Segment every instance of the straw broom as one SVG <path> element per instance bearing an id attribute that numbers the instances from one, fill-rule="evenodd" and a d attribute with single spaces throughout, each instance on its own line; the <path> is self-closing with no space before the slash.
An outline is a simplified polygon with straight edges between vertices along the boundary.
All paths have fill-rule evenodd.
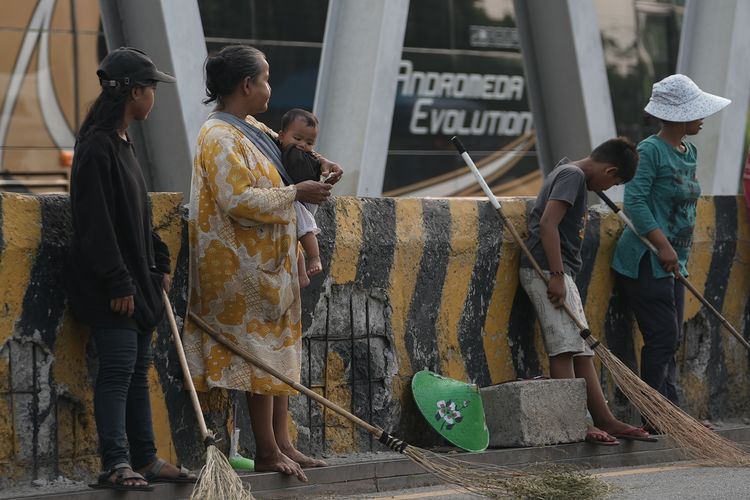
<path id="1" fill-rule="evenodd" d="M 733 326 L 730 322 L 719 313 L 714 307 L 690 282 L 687 278 L 678 273 L 674 273 L 674 277 L 686 287 L 707 309 L 719 319 L 722 324 L 744 347 L 750 351 L 750 344 Z M 621 219 L 653 254 L 658 256 L 658 251 L 651 241 L 639 234 L 632 222 L 622 210 L 607 196 L 602 192 L 595 192 L 599 197 Z"/>
<path id="2" fill-rule="evenodd" d="M 197 326 L 218 343 L 236 355 L 280 380 L 291 387 L 347 419 L 376 437 L 378 441 L 394 451 L 405 455 L 418 465 L 442 480 L 474 493 L 494 497 L 508 497 L 514 494 L 514 479 L 536 480 L 538 484 L 543 485 L 550 480 L 545 475 L 513 470 L 505 467 L 457 459 L 412 446 L 392 436 L 383 430 L 364 421 L 332 402 L 274 369 L 255 356 L 215 330 L 207 323 L 193 312 L 189 312 L 189 317 Z M 589 482 L 596 482 L 596 478 L 590 478 Z"/>
<path id="3" fill-rule="evenodd" d="M 255 499 L 230 465 L 227 459 L 215 445 L 215 436 L 207 428 L 195 388 L 192 381 L 180 336 L 170 301 L 164 289 L 162 295 L 183 374 L 184 380 L 188 390 L 199 425 L 204 444 L 206 448 L 206 462 L 199 473 L 197 482 L 190 497 L 191 500 L 249 500 Z"/>
<path id="4" fill-rule="evenodd" d="M 652 425 L 671 436 L 677 444 L 690 456 L 715 466 L 750 466 L 750 455 L 733 443 L 721 437 L 687 414 L 644 382 L 595 338 L 565 302 L 562 307 L 579 328 L 581 336 L 595 353 L 611 374 L 616 384 L 629 400 Z M 499 203 L 461 142 L 456 136 L 450 139 L 472 172 L 506 227 L 539 276 L 547 282 L 547 277 L 530 252 L 510 220 L 506 218 Z"/>

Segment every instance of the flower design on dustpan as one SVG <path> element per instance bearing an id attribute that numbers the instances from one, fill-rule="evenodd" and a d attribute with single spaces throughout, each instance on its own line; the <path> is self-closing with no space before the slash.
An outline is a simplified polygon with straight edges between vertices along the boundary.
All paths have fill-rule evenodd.
<path id="1" fill-rule="evenodd" d="M 453 428 L 455 424 L 460 423 L 463 419 L 461 412 L 461 410 L 469 405 L 469 401 L 463 401 L 463 407 L 457 408 L 456 403 L 451 400 L 441 400 L 437 402 L 437 411 L 435 417 L 437 421 L 443 420 L 441 427 L 441 430 L 443 426 L 449 430 Z"/>

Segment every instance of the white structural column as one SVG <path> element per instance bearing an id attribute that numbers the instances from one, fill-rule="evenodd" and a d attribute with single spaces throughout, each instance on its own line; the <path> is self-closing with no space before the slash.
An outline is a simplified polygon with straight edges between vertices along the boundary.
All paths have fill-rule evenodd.
<path id="1" fill-rule="evenodd" d="M 159 69 L 175 76 L 178 83 L 158 85 L 155 108 L 145 123 L 131 127 L 140 161 L 145 170 L 150 190 L 189 193 L 193 157 L 198 131 L 208 112 L 208 108 L 200 103 L 205 96 L 202 67 L 207 53 L 197 0 L 100 0 L 101 15 L 108 48 L 112 49 L 121 46 L 132 46 L 145 51 L 155 62 Z"/>
<path id="2" fill-rule="evenodd" d="M 396 94 L 398 69 L 400 63 L 409 4 L 409 0 L 330 0 L 315 98 L 314 111 L 321 121 L 317 148 L 324 156 L 341 164 L 346 173 L 334 191 L 339 195 L 380 196 L 382 188 Z"/>
<path id="3" fill-rule="evenodd" d="M 745 153 L 743 149 L 750 93 L 750 0 L 723 0 L 719 2 L 710 2 L 702 0 L 687 0 L 684 17 L 678 58 L 677 71 L 690 77 L 705 91 L 726 97 L 732 100 L 731 104 L 721 112 L 707 119 L 700 134 L 689 139 L 697 145 L 699 167 L 697 173 L 704 195 L 733 195 L 738 193 L 742 167 Z"/>
<path id="4" fill-rule="evenodd" d="M 513 0 L 521 45 L 528 92 L 537 135 L 537 150 L 541 167 L 546 174 L 563 155 L 573 159 L 584 157 L 598 144 L 615 136 L 616 131 L 599 27 L 594 2 L 582 0 Z"/>

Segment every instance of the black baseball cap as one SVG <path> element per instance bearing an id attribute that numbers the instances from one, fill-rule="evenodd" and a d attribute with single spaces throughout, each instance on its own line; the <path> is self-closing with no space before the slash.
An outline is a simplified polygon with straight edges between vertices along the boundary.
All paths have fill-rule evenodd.
<path id="1" fill-rule="evenodd" d="M 112 51 L 101 61 L 97 74 L 103 87 L 130 86 L 151 81 L 170 83 L 176 82 L 175 78 L 158 70 L 150 58 L 141 50 L 130 47 L 121 47 Z"/>

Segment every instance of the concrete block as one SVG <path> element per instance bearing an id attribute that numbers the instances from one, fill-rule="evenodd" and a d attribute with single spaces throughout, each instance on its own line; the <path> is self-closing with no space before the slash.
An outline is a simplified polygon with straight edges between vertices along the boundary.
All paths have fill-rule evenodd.
<path id="1" fill-rule="evenodd" d="M 386 351 L 391 348 L 384 337 L 372 337 L 369 339 L 359 339 L 354 341 L 353 350 L 354 357 L 353 364 L 355 382 L 366 381 L 381 381 L 385 379 L 387 375 L 387 358 Z"/>
<path id="2" fill-rule="evenodd" d="M 36 367 L 34 355 L 35 344 L 31 342 L 23 342 L 11 338 L 10 343 L 11 390 L 15 393 L 31 393 L 35 391 L 34 372 Z"/>
<path id="3" fill-rule="evenodd" d="M 584 379 L 551 379 L 541 380 L 511 382 L 482 388 L 481 393 L 490 436 L 490 447 L 523 447 L 575 442 L 584 440 L 586 431 L 586 388 Z"/>
<path id="4" fill-rule="evenodd" d="M 308 351 L 304 354 L 302 366 L 302 380 L 305 385 L 318 386 L 325 384 L 325 374 L 326 342 L 324 339 L 312 338 L 309 343 Z"/>
<path id="5" fill-rule="evenodd" d="M 368 316 L 367 307 L 368 297 L 366 292 L 354 289 L 351 293 L 351 324 L 350 329 L 355 337 L 361 337 L 366 336 L 368 328 Z"/>
<path id="6" fill-rule="evenodd" d="M 11 399 L 11 395 L 0 395 L 0 472 L 2 472 L 2 463 L 11 461 L 14 454 L 15 440 L 14 425 L 14 421 L 12 413 Z M 0 489 L 2 486 L 2 479 L 0 479 Z"/>
<path id="7" fill-rule="evenodd" d="M 11 392 L 11 383 L 10 360 L 10 344 L 8 342 L 0 348 L 0 394 L 5 394 Z"/>
<path id="8" fill-rule="evenodd" d="M 331 290 L 328 307 L 328 326 L 327 337 L 330 339 L 347 339 L 351 337 L 352 333 L 352 313 L 353 309 L 352 298 L 352 291 L 350 286 L 333 286 Z"/>
<path id="9" fill-rule="evenodd" d="M 35 453 L 35 445 L 33 441 L 34 431 L 34 424 L 37 419 L 36 408 L 34 401 L 34 395 L 26 393 L 18 393 L 13 395 L 13 428 L 16 436 L 22 436 L 25 438 L 16 440 L 15 460 L 18 464 L 33 464 Z"/>
<path id="10" fill-rule="evenodd" d="M 374 297 L 371 295 L 377 291 L 375 290 L 371 290 L 371 294 L 368 298 L 368 302 L 369 328 L 371 336 L 383 336 L 387 335 L 386 327 L 387 303 L 383 298 L 378 297 Z"/>

